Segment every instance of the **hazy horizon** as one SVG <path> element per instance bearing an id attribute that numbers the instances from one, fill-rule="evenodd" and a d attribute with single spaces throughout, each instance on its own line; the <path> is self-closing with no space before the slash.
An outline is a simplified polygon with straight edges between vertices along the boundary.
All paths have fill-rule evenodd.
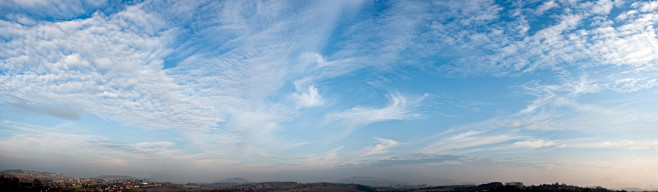
<path id="1" fill-rule="evenodd" d="M 20 169 L 56 172 L 76 177 L 116 174 L 180 182 L 209 182 L 218 178 L 241 177 L 257 180 L 329 181 L 346 177 L 368 176 L 419 184 L 476 183 L 518 181 L 528 184 L 560 183 L 613 188 L 635 187 L 658 191 L 658 91 L 658 1 L 597 0 L 593 1 L 563 0 L 496 1 L 492 0 L 380 1 L 194 1 L 142 0 L 121 2 L 101 0 L 0 0 L 0 169 Z"/>
<path id="2" fill-rule="evenodd" d="M 268 172 L 237 173 L 232 176 L 213 176 L 213 174 L 188 176 L 172 175 L 166 178 L 156 178 L 126 174 L 122 174 L 115 172 L 117 174 L 99 174 L 87 176 L 72 176 L 64 173 L 22 169 L 17 169 L 25 171 L 34 171 L 61 174 L 67 177 L 82 178 L 94 178 L 106 176 L 129 176 L 138 179 L 147 179 L 156 182 L 169 182 L 181 184 L 192 183 L 201 183 L 199 184 L 209 183 L 224 182 L 221 180 L 239 178 L 244 179 L 251 183 L 266 182 L 291 182 L 310 183 L 319 182 L 340 183 L 360 183 L 366 180 L 370 180 L 386 182 L 392 185 L 396 184 L 409 185 L 423 185 L 428 184 L 434 186 L 461 185 L 477 185 L 498 182 L 506 183 L 511 182 L 519 182 L 516 180 L 487 180 L 466 182 L 453 180 L 448 178 L 408 178 L 409 175 L 386 175 L 382 177 L 366 173 L 356 173 L 350 176 L 346 176 L 344 171 L 339 176 L 335 175 L 336 171 L 323 171 L 313 171 L 313 177 L 305 177 L 301 175 L 309 175 L 299 171 L 294 173 Z M 536 183 L 522 183 L 526 186 L 534 185 L 551 184 L 560 183 L 558 184 L 574 185 L 574 184 L 557 181 L 548 181 Z M 585 185 L 579 187 L 606 187 L 600 185 Z M 611 190 L 635 187 L 629 187 L 615 188 L 608 187 L 607 188 Z M 330 173 L 327 175 L 317 176 L 321 173 L 324 174 Z M 355 181 L 345 182 L 345 180 L 353 180 Z M 360 175 L 368 175 L 366 176 L 358 176 Z"/>

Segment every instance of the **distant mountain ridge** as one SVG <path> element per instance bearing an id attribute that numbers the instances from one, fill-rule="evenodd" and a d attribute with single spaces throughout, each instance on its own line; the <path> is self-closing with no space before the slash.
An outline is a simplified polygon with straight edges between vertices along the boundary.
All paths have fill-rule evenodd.
<path id="1" fill-rule="evenodd" d="M 403 185 L 412 185 L 412 184 L 405 182 L 389 180 L 375 177 L 350 177 L 348 178 L 344 178 L 337 181 L 339 183 L 349 183 L 365 185 L 370 186 L 382 186 Z"/>
<path id="2" fill-rule="evenodd" d="M 237 184 L 252 183 L 248 180 L 240 177 L 236 177 L 232 178 L 227 178 L 220 180 L 214 183 L 239 183 Z"/>

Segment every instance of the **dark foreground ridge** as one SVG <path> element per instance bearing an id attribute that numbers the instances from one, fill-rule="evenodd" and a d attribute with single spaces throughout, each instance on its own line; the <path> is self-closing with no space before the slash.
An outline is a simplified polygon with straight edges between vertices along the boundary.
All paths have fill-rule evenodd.
<path id="1" fill-rule="evenodd" d="M 180 192 L 184 191 L 197 192 L 236 192 L 240 191 L 267 192 L 291 191 L 296 192 L 323 192 L 336 191 L 359 192 L 395 191 L 430 192 L 474 192 L 479 191 L 483 192 L 512 191 L 563 192 L 608 192 L 615 191 L 599 187 L 582 187 L 556 183 L 534 186 L 525 186 L 519 182 L 511 182 L 507 183 L 495 182 L 478 185 L 454 185 L 450 186 L 408 185 L 397 184 L 388 186 L 384 185 L 371 186 L 349 183 L 310 183 L 286 182 L 260 182 L 254 183 L 242 178 L 232 178 L 220 180 L 214 183 L 205 183 L 199 184 L 195 183 L 179 184 L 167 182 L 152 182 L 146 179 L 142 179 L 126 176 L 101 176 L 93 178 L 75 178 L 67 177 L 61 174 L 22 170 L 8 170 L 0 172 L 0 192 L 31 191 L 104 191 L 113 192 L 117 191 L 140 192 Z"/>

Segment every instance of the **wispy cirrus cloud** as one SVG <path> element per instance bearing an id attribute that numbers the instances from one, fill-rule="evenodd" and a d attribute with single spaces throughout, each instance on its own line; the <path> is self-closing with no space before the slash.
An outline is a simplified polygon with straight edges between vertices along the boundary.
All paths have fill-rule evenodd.
<path id="1" fill-rule="evenodd" d="M 535 149 L 537 148 L 548 147 L 556 145 L 556 142 L 550 140 L 536 139 L 531 139 L 529 140 L 513 142 L 512 146 L 517 147 Z"/>
<path id="2" fill-rule="evenodd" d="M 543 121 L 545 122 L 537 121 L 507 121 L 503 122 L 496 122 L 496 125 L 503 127 L 520 128 L 522 128 L 532 130 L 547 130 L 545 131 L 561 129 L 559 128 L 561 127 L 553 125 L 556 123 L 551 122 Z"/>
<path id="3" fill-rule="evenodd" d="M 655 27 L 652 23 L 654 13 L 642 12 L 630 10 L 622 14 L 626 20 L 615 20 L 607 17 L 612 9 L 624 6 L 622 1 L 575 2 L 549 1 L 542 4 L 534 10 L 522 2 L 516 3 L 517 9 L 495 9 L 496 5 L 491 1 L 472 1 L 477 6 L 469 6 L 471 10 L 489 14 L 489 20 L 483 19 L 472 24 L 488 28 L 465 27 L 460 23 L 467 23 L 474 20 L 467 17 L 453 16 L 461 22 L 432 23 L 425 35 L 437 37 L 436 42 L 448 45 L 443 47 L 454 50 L 449 53 L 459 55 L 448 65 L 440 67 L 450 72 L 465 75 L 481 73 L 503 76 L 524 73 L 530 73 L 541 70 L 563 71 L 573 67 L 584 68 L 598 66 L 644 68 L 648 65 L 654 65 L 656 58 L 655 49 L 649 48 L 656 44 Z M 533 26 L 535 20 L 544 16 L 527 13 L 536 11 L 541 13 L 549 9 L 555 10 L 554 17 L 547 27 Z M 639 9 L 650 6 L 651 2 L 637 2 L 630 5 Z M 509 18 L 512 22 L 491 22 L 499 18 Z M 464 8 L 452 8 L 459 11 Z"/>
<path id="4" fill-rule="evenodd" d="M 640 150 L 650 150 L 648 151 L 658 150 L 658 140 L 647 139 L 643 139 L 639 138 L 635 140 L 627 140 L 615 138 L 608 139 L 576 139 L 567 141 L 565 147 L 571 148 L 592 149 L 617 149 Z"/>
<path id="5" fill-rule="evenodd" d="M 463 133 L 446 137 L 441 138 L 436 141 L 431 143 L 419 151 L 421 153 L 429 153 L 431 154 L 453 152 L 451 153 L 459 153 L 459 151 L 464 151 L 467 149 L 477 147 L 481 148 L 484 147 L 511 141 L 522 137 L 510 134 L 490 134 L 483 131 L 468 131 Z"/>
<path id="6" fill-rule="evenodd" d="M 419 153 L 417 154 L 407 154 L 403 156 L 396 156 L 376 161 L 371 166 L 407 166 L 430 165 L 439 165 L 460 164 L 464 162 L 469 161 L 469 159 L 466 159 L 466 156 L 442 155 L 436 155 Z"/>
<path id="7" fill-rule="evenodd" d="M 388 152 L 389 148 L 390 148 L 398 144 L 398 142 L 392 139 L 376 138 L 380 143 L 375 145 L 365 147 L 365 148 L 358 152 L 357 153 L 357 158 L 360 158 L 373 155 L 383 154 Z"/>
<path id="8" fill-rule="evenodd" d="M 371 108 L 358 106 L 341 112 L 328 115 L 329 118 L 342 120 L 349 128 L 357 128 L 373 123 L 382 121 L 410 119 L 414 118 L 418 118 L 421 116 L 415 110 L 428 95 L 427 94 L 416 98 L 404 96 L 396 92 L 392 92 L 388 94 L 389 102 L 387 106 L 380 108 Z"/>
<path id="9" fill-rule="evenodd" d="M 376 122 L 382 122 L 396 120 L 408 120 L 421 118 L 421 114 L 419 112 L 422 101 L 429 95 L 427 94 L 419 97 L 407 96 L 402 95 L 396 92 L 390 92 L 388 96 L 389 102 L 387 106 L 379 108 L 357 106 L 340 112 L 328 113 L 325 117 L 324 122 L 324 126 L 334 129 L 331 136 L 324 139 L 334 140 L 343 138 L 351 132 L 355 130 Z"/>

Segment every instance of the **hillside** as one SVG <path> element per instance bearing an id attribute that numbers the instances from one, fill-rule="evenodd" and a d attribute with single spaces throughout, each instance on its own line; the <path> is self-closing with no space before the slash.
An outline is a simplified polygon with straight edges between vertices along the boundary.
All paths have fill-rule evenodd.
<path id="1" fill-rule="evenodd" d="M 58 173 L 54 173 L 35 171 L 16 169 L 14 170 L 5 170 L 0 172 L 1 175 L 17 177 L 19 178 L 32 180 L 33 179 L 37 179 L 45 181 L 57 181 L 61 180 L 70 179 L 70 178 Z"/>

